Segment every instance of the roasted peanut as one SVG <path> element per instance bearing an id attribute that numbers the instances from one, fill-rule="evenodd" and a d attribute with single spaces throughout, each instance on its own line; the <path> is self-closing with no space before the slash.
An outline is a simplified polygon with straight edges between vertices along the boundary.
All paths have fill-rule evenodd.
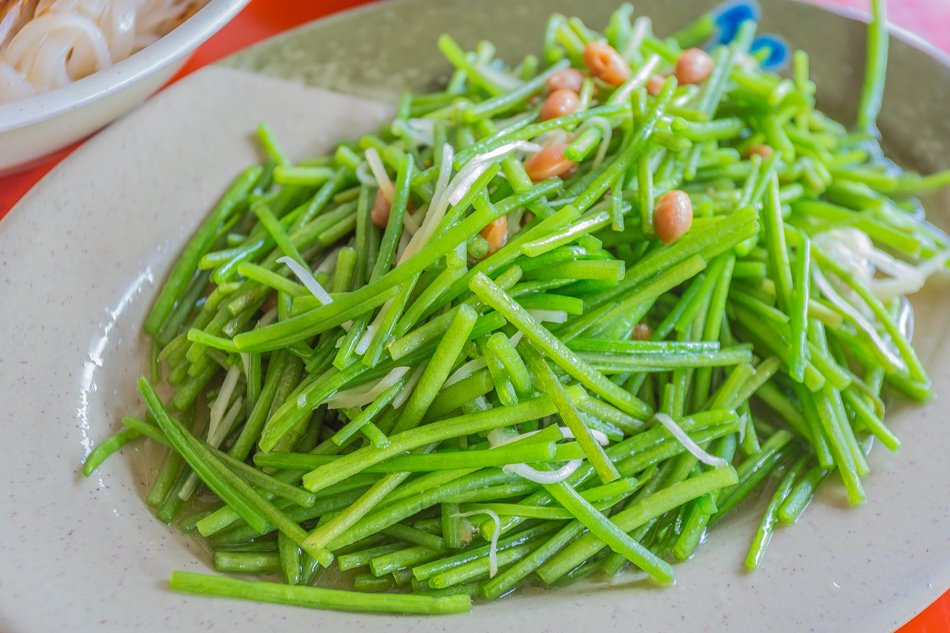
<path id="1" fill-rule="evenodd" d="M 773 150 L 771 146 L 767 144 L 759 144 L 749 148 L 748 153 L 750 157 L 754 155 L 758 155 L 764 160 L 768 159 L 773 153 Z"/>
<path id="2" fill-rule="evenodd" d="M 683 51 L 676 62 L 675 75 L 679 84 L 697 84 L 706 80 L 712 72 L 713 66 L 713 60 L 711 56 L 703 50 L 695 48 L 691 48 Z"/>
<path id="3" fill-rule="evenodd" d="M 391 203 L 381 191 L 377 191 L 373 206 L 371 213 L 371 220 L 374 225 L 383 230 L 387 225 L 389 219 L 391 208 Z"/>
<path id="4" fill-rule="evenodd" d="M 653 334 L 652 328 L 647 324 L 643 322 L 635 324 L 632 334 L 632 339 L 640 341 L 646 341 L 650 340 Z"/>
<path id="5" fill-rule="evenodd" d="M 631 76 L 631 69 L 616 50 L 604 42 L 592 42 L 586 45 L 583 54 L 584 61 L 592 75 L 611 85 L 618 86 Z"/>
<path id="6" fill-rule="evenodd" d="M 661 91 L 665 82 L 665 78 L 662 75 L 654 74 L 647 80 L 646 87 L 647 93 L 652 96 L 657 96 Z"/>
<path id="7" fill-rule="evenodd" d="M 658 238 L 665 244 L 672 244 L 690 229 L 693 217 L 693 211 L 690 196 L 681 190 L 671 190 L 662 195 L 655 204 L 653 213 L 654 227 Z"/>
<path id="8" fill-rule="evenodd" d="M 494 253 L 506 244 L 508 228 L 507 216 L 501 216 L 484 227 L 480 232 L 481 236 L 488 242 L 488 256 Z"/>
<path id="9" fill-rule="evenodd" d="M 576 111 L 579 101 L 578 95 L 573 91 L 565 89 L 560 89 L 551 93 L 547 98 L 542 106 L 540 113 L 541 120 L 546 120 L 556 118 L 570 114 Z"/>
<path id="10" fill-rule="evenodd" d="M 560 90 L 569 90 L 578 93 L 581 89 L 584 79 L 583 75 L 579 70 L 572 68 L 565 68 L 553 74 L 547 81 L 547 86 L 550 92 L 554 92 Z"/>
<path id="11" fill-rule="evenodd" d="M 576 163 L 567 159 L 564 155 L 564 150 L 568 144 L 562 143 L 546 147 L 538 152 L 526 161 L 524 165 L 526 173 L 532 181 L 537 182 L 548 178 L 565 175 L 576 167 Z"/>

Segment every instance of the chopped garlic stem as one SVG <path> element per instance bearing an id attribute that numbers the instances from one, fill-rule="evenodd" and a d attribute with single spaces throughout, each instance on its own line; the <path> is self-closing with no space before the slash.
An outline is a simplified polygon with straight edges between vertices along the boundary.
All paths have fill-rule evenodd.
<path id="1" fill-rule="evenodd" d="M 382 161 L 376 149 L 371 147 L 367 149 L 364 153 L 368 167 L 372 173 L 381 192 L 388 202 L 392 203 L 395 193 L 393 185 L 389 178 Z"/>
<path id="2" fill-rule="evenodd" d="M 490 540 L 489 559 L 489 577 L 492 578 L 496 575 L 498 570 L 497 559 L 497 554 L 498 538 L 501 531 L 501 523 L 499 515 L 494 510 L 482 509 L 452 514 L 453 517 L 460 518 L 483 514 L 487 515 L 492 519 L 495 524 L 495 529 Z"/>
<path id="3" fill-rule="evenodd" d="M 516 474 L 535 483 L 546 484 L 551 484 L 560 482 L 566 479 L 576 471 L 582 464 L 582 460 L 576 459 L 568 462 L 558 469 L 553 471 L 540 471 L 523 463 L 510 464 L 503 467 L 503 471 Z"/>
<path id="4" fill-rule="evenodd" d="M 708 465 L 716 467 L 721 467 L 728 466 L 729 462 L 719 457 L 710 454 L 701 447 L 668 415 L 661 413 L 657 413 L 654 417 L 659 422 L 670 432 L 673 437 L 683 445 L 685 449 L 700 461 Z"/>
<path id="5" fill-rule="evenodd" d="M 316 279 L 311 271 L 289 256 L 283 256 L 277 260 L 278 263 L 286 264 L 304 286 L 324 305 L 331 303 L 333 301 L 330 295 Z"/>

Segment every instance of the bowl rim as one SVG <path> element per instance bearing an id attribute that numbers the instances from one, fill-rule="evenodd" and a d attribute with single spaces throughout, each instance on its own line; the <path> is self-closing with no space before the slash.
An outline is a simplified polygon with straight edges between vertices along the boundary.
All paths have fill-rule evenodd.
<path id="1" fill-rule="evenodd" d="M 110 66 L 62 87 L 5 104 L 0 104 L 0 134 L 14 130 L 28 127 L 82 108 L 110 95 L 121 91 L 154 73 L 166 64 L 185 57 L 231 20 L 251 0 L 209 0 L 205 5 L 183 23 L 153 43 Z"/>

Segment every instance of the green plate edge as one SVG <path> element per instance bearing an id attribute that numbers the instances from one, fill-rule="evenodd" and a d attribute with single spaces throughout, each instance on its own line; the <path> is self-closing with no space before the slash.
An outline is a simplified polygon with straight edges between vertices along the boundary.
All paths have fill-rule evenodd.
<path id="1" fill-rule="evenodd" d="M 437 37 L 445 31 L 470 49 L 481 39 L 492 41 L 501 57 L 513 63 L 528 53 L 538 54 L 547 16 L 554 12 L 581 17 L 590 26 L 600 29 L 619 3 L 615 0 L 437 0 L 398 0 L 374 3 L 310 23 L 237 53 L 219 63 L 227 66 L 372 99 L 395 101 L 403 90 L 437 89 L 451 70 L 436 48 Z M 950 117 L 946 116 L 945 101 L 950 80 L 950 68 L 937 52 L 910 35 L 903 33 L 892 40 L 881 127 L 888 151 L 902 162 L 926 171 L 945 166 L 950 155 Z M 850 16 L 802 2 L 787 0 L 761 0 L 761 31 L 781 35 L 792 47 L 808 50 L 820 106 L 846 124 L 852 120 L 863 76 L 866 25 Z M 634 16 L 649 15 L 656 33 L 668 34 L 721 3 L 716 0 L 637 0 Z"/>

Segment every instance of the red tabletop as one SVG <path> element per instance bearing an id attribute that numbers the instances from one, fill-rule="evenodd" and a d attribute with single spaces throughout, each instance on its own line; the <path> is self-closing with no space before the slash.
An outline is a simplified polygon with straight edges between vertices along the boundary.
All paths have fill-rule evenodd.
<path id="1" fill-rule="evenodd" d="M 272 0 L 252 0 L 248 6 L 231 22 L 196 51 L 173 81 L 178 79 L 209 63 L 256 42 L 298 25 L 365 3 L 370 0 L 283 0 L 279 3 Z M 950 53 L 950 3 L 946 0 L 888 0 L 889 19 L 894 23 L 918 35 L 944 51 Z M 74 148 L 68 148 L 54 155 L 46 162 L 27 171 L 0 179 L 0 219 L 44 175 Z M 942 597 L 900 629 L 898 633 L 945 633 L 950 631 L 950 589 Z M 868 0 L 813 0 L 821 4 L 851 7 L 867 11 Z"/>

